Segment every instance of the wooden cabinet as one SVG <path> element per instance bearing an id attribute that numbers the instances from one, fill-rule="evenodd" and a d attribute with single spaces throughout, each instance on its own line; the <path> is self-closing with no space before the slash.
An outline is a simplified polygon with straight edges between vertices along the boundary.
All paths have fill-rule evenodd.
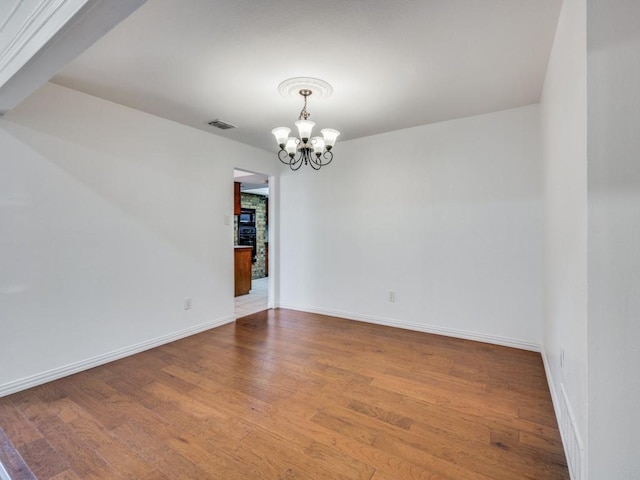
<path id="1" fill-rule="evenodd" d="M 241 211 L 241 188 L 240 190 L 241 184 L 238 182 L 234 182 L 234 215 L 240 215 Z"/>
<path id="2" fill-rule="evenodd" d="M 248 294 L 251 289 L 251 282 L 252 274 L 251 270 L 252 262 L 252 246 L 236 246 L 234 249 L 235 271 L 235 296 L 238 296 Z"/>

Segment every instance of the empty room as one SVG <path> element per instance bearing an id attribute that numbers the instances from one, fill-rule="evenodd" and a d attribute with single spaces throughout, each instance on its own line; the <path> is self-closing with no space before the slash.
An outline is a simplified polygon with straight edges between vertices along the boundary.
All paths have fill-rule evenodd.
<path id="1" fill-rule="evenodd" d="M 406 0 L 250 1 L 210 0 L 6 0 L 0 8 L 0 480 L 115 479 L 514 479 L 628 480 L 639 479 L 640 325 L 640 90 L 640 3 L 629 0 Z"/>

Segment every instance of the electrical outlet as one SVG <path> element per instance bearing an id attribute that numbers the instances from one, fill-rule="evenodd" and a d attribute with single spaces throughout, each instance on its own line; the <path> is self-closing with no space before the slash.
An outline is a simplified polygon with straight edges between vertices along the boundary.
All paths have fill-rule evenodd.
<path id="1" fill-rule="evenodd" d="M 190 310 L 192 307 L 192 299 L 190 298 L 186 298 L 184 301 L 184 310 Z"/>
<path id="2" fill-rule="evenodd" d="M 389 291 L 388 294 L 388 302 L 395 302 L 396 298 L 395 296 L 395 292 L 393 291 Z"/>

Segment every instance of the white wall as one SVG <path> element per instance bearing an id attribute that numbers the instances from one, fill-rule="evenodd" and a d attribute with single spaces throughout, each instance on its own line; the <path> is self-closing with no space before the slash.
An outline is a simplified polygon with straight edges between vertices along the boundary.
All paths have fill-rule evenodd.
<path id="1" fill-rule="evenodd" d="M 47 85 L 0 121 L 0 339 L 0 395 L 106 359 L 233 319 L 233 167 L 240 167 L 269 174 L 278 173 L 272 154 L 51 84 Z M 185 297 L 193 298 L 193 310 L 182 309 Z M 224 216 L 232 217 L 226 226 Z"/>
<path id="2" fill-rule="evenodd" d="M 404 130 L 336 144 L 334 163 L 318 172 L 307 170 L 281 174 L 281 305 L 304 310 L 319 311 L 354 318 L 537 349 L 541 342 L 541 209 L 538 106 L 527 107 Z M 387 302 L 387 291 L 396 291 L 396 303 Z"/>
<path id="3" fill-rule="evenodd" d="M 569 410 L 573 413 L 574 425 L 560 423 L 561 428 L 570 428 L 562 433 L 566 441 L 576 440 L 585 449 L 587 430 L 587 170 L 587 87 L 586 54 L 586 0 L 564 0 L 545 80 L 541 104 L 541 121 L 542 155 L 544 170 L 545 230 L 545 300 L 543 350 L 550 385 L 557 411 L 561 414 L 562 390 L 566 392 Z M 584 469 L 579 448 L 575 453 L 574 479 Z M 567 454 L 574 455 L 572 449 L 567 447 Z M 564 349 L 564 367 L 561 359 Z"/>
<path id="4" fill-rule="evenodd" d="M 588 85 L 589 229 L 589 303 L 589 475 L 590 480 L 611 479 L 640 479 L 640 375 L 638 371 L 640 364 L 640 85 L 640 3 L 635 0 L 622 0 L 611 2 L 587 1 Z"/>

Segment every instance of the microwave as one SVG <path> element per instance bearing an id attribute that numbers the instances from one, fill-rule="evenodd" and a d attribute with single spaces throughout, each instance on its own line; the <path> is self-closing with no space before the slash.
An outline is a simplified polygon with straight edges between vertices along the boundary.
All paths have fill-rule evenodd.
<path id="1" fill-rule="evenodd" d="M 247 225 L 250 224 L 252 225 L 255 224 L 255 209 L 245 209 L 243 208 L 239 216 L 239 224 Z"/>

